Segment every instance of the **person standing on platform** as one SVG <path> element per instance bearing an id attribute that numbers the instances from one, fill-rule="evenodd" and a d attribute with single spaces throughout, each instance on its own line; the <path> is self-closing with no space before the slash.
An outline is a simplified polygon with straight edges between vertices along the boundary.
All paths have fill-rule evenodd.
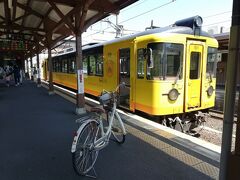
<path id="1" fill-rule="evenodd" d="M 20 68 L 20 83 L 22 86 L 23 80 L 25 77 L 25 76 L 24 72 L 22 68 Z"/>
<path id="2" fill-rule="evenodd" d="M 7 88 L 8 87 L 10 86 L 10 83 L 12 72 L 11 68 L 7 65 L 4 69 L 5 73 L 5 79 Z"/>
<path id="3" fill-rule="evenodd" d="M 18 66 L 16 65 L 14 65 L 14 69 L 13 70 L 15 82 L 15 86 L 18 86 L 20 82 L 20 70 Z"/>

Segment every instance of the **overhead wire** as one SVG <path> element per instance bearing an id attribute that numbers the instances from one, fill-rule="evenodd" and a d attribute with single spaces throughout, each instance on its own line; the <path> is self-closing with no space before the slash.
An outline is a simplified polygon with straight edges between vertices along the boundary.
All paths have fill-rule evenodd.
<path id="1" fill-rule="evenodd" d="M 120 22 L 119 23 L 121 24 L 141 16 L 153 11 L 170 4 L 176 1 L 177 0 L 171 0 L 171 1 L 156 7 L 142 13 L 135 16 L 129 18 Z M 226 11 L 222 12 L 215 14 L 203 17 L 204 19 L 213 17 L 232 12 L 233 11 Z M 89 35 L 85 36 L 85 38 L 99 33 L 102 32 L 103 32 L 108 29 L 112 27 L 108 27 L 106 28 L 101 31 L 96 32 Z M 140 3 L 136 4 L 136 5 L 129 8 L 123 11 L 121 12 L 123 12 L 144 3 L 145 2 L 149 0 L 145 0 Z M 227 20 L 225 21 L 221 21 L 216 23 L 205 25 L 203 26 L 208 26 L 222 23 L 230 21 L 231 20 Z"/>
<path id="2" fill-rule="evenodd" d="M 222 12 L 215 14 L 203 17 L 204 19 L 216 16 L 228 13 L 233 12 L 231 11 L 225 11 L 223 12 Z"/>
<path id="3" fill-rule="evenodd" d="M 170 4 L 176 1 L 177 0 L 171 0 L 171 1 L 156 7 L 151 9 L 147 11 L 137 15 L 125 20 L 120 22 L 121 23 L 123 23 L 138 17 L 153 11 L 160 8 Z"/>
<path id="4" fill-rule="evenodd" d="M 148 13 L 155 10 L 170 4 L 176 1 L 177 0 L 171 0 L 171 1 L 156 7 L 151 9 L 147 11 L 142 13 L 130 18 L 120 22 L 121 23 L 123 23 L 138 17 Z M 98 32 L 96 32 L 92 34 L 86 36 L 85 38 L 96 34 L 102 32 L 100 31 Z M 111 28 L 109 27 L 106 28 L 102 31 L 106 31 L 104 30 Z"/>
<path id="5" fill-rule="evenodd" d="M 140 2 L 139 3 L 134 5 L 130 7 L 128 7 L 122 10 L 121 13 L 129 10 L 142 4 L 146 2 L 147 1 L 149 0 L 142 0 L 144 1 Z"/>

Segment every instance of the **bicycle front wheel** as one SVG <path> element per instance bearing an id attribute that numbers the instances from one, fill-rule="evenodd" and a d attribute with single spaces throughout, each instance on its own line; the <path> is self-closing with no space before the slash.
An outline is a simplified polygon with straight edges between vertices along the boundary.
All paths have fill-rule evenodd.
<path id="1" fill-rule="evenodd" d="M 114 117 L 112 127 L 112 134 L 114 138 L 114 139 L 117 143 L 122 144 L 125 142 L 125 136 L 122 125 L 120 123 L 116 116 L 114 114 Z"/>
<path id="2" fill-rule="evenodd" d="M 93 167 L 95 163 L 98 156 L 98 152 L 94 147 L 94 141 L 98 133 L 99 129 L 98 125 L 96 121 L 91 121 L 87 123 L 80 133 L 79 138 L 78 136 L 76 147 L 76 151 L 72 153 L 72 157 L 73 167 L 76 173 L 80 175 L 86 175 Z"/>

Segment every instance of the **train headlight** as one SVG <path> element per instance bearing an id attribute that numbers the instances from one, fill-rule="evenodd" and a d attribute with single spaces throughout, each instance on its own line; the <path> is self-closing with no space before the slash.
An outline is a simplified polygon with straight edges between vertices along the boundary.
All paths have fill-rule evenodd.
<path id="1" fill-rule="evenodd" d="M 178 90 L 176 89 L 171 89 L 168 94 L 168 96 L 169 100 L 174 101 L 178 98 L 179 94 Z"/>
<path id="2" fill-rule="evenodd" d="M 201 17 L 199 16 L 195 16 L 194 20 L 196 25 L 196 26 L 201 27 L 203 23 L 203 21 Z"/>
<path id="3" fill-rule="evenodd" d="M 208 97 L 209 96 L 211 96 L 212 95 L 214 90 L 213 86 L 210 86 L 207 90 Z"/>

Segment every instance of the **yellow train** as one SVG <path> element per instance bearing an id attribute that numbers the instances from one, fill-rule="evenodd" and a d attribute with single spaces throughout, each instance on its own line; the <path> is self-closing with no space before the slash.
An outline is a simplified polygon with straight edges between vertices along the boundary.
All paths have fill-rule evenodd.
<path id="1" fill-rule="evenodd" d="M 103 89 L 112 90 L 121 82 L 125 82 L 127 88 L 120 89 L 120 101 L 119 106 L 126 108 L 132 111 L 141 111 L 151 115 L 159 117 L 162 124 L 184 131 L 189 131 L 204 121 L 207 110 L 214 106 L 215 98 L 216 76 L 217 54 L 218 42 L 207 33 L 201 30 L 202 17 L 198 16 L 190 18 L 178 21 L 173 25 L 168 27 L 152 29 L 136 34 L 106 42 L 99 44 L 95 44 L 83 47 L 83 64 L 85 93 L 98 96 Z M 53 65 L 53 82 L 73 89 L 77 89 L 75 51 L 52 57 Z M 44 78 L 47 80 L 48 75 L 47 66 L 47 62 L 44 62 L 43 67 Z"/>

